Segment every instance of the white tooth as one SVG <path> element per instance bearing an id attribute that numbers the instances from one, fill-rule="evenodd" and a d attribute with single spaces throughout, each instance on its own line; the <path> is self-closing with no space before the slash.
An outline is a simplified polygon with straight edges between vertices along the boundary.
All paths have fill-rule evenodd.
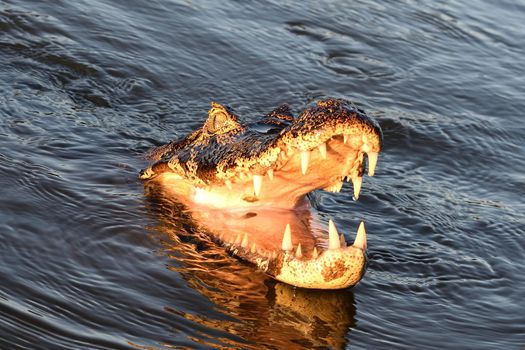
<path id="1" fill-rule="evenodd" d="M 345 239 L 344 234 L 340 234 L 340 244 L 342 247 L 346 247 L 347 245 Z"/>
<path id="2" fill-rule="evenodd" d="M 346 144 L 348 140 L 349 136 L 350 135 L 344 134 L 344 144 Z"/>
<path id="3" fill-rule="evenodd" d="M 357 234 L 355 240 L 353 244 L 356 247 L 364 250 L 367 248 L 366 233 L 365 229 L 364 222 L 361 222 L 357 231 Z"/>
<path id="4" fill-rule="evenodd" d="M 242 240 L 241 245 L 243 248 L 247 248 L 248 244 L 248 237 L 246 233 L 245 233 Z"/>
<path id="5" fill-rule="evenodd" d="M 268 176 L 270 180 L 273 180 L 274 176 L 274 172 L 273 169 L 269 169 L 267 172 Z"/>
<path id="6" fill-rule="evenodd" d="M 241 242 L 241 235 L 239 234 L 237 234 L 236 238 L 234 243 L 237 245 L 239 245 Z"/>
<path id="7" fill-rule="evenodd" d="M 362 184 L 362 177 L 354 177 L 352 179 L 354 194 L 354 200 L 358 200 Z"/>
<path id="8" fill-rule="evenodd" d="M 312 254 L 313 259 L 316 259 L 318 257 L 318 253 L 316 247 L 314 247 Z"/>
<path id="9" fill-rule="evenodd" d="M 318 146 L 319 151 L 322 159 L 326 159 L 327 157 L 326 143 L 322 143 L 322 144 Z"/>
<path id="10" fill-rule="evenodd" d="M 261 191 L 262 185 L 263 176 L 261 175 L 254 175 L 253 177 L 254 193 L 256 197 L 259 197 Z"/>
<path id="11" fill-rule="evenodd" d="M 289 251 L 293 250 L 293 247 L 291 235 L 291 229 L 289 224 L 287 224 L 284 233 L 282 243 L 282 250 Z"/>
<path id="12" fill-rule="evenodd" d="M 329 221 L 329 249 L 336 249 L 340 248 L 340 240 L 339 235 L 335 226 L 335 225 L 331 219 Z"/>
<path id="13" fill-rule="evenodd" d="M 226 180 L 225 183 L 226 187 L 230 190 L 232 190 L 232 184 L 230 180 Z"/>
<path id="14" fill-rule="evenodd" d="M 305 175 L 307 171 L 310 158 L 310 151 L 301 151 L 300 155 L 301 159 L 301 170 L 303 175 Z"/>
<path id="15" fill-rule="evenodd" d="M 378 152 L 370 152 L 367 154 L 368 158 L 368 175 L 370 176 L 374 176 L 376 166 L 378 158 Z"/>
<path id="16" fill-rule="evenodd" d="M 296 254 L 295 254 L 297 258 L 301 258 L 302 257 L 302 253 L 301 244 L 299 243 L 296 250 Z"/>
<path id="17" fill-rule="evenodd" d="M 253 254 L 255 254 L 257 250 L 256 249 L 256 245 L 254 242 L 251 247 L 250 252 Z"/>

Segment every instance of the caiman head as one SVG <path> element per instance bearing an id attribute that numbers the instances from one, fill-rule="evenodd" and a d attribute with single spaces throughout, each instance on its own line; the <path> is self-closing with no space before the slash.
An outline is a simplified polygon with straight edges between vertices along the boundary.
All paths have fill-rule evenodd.
<path id="1" fill-rule="evenodd" d="M 365 154 L 368 161 L 368 175 L 373 176 L 382 143 L 382 134 L 379 125 L 351 103 L 338 99 L 323 99 L 307 108 L 295 119 L 287 105 L 280 106 L 256 123 L 243 125 L 230 108 L 214 103 L 203 126 L 183 139 L 169 143 L 152 151 L 150 155 L 156 162 L 141 172 L 140 178 L 148 182 L 153 181 L 161 185 L 167 195 L 188 206 L 195 220 L 209 231 L 215 241 L 227 247 L 235 256 L 252 263 L 276 279 L 299 287 L 329 289 L 345 288 L 356 284 L 364 274 L 366 263 L 366 235 L 362 222 L 353 245 L 347 245 L 343 235 L 339 235 L 332 221 L 329 222 L 328 234 L 313 223 L 307 194 L 315 190 L 322 189 L 332 192 L 340 192 L 344 180 L 352 181 L 354 198 L 358 199 L 365 167 Z"/>

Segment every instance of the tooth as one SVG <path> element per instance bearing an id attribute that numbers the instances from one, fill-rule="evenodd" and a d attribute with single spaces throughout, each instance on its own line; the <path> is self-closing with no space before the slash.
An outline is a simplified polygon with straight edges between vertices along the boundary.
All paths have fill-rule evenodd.
<path id="1" fill-rule="evenodd" d="M 355 240 L 353 244 L 356 247 L 364 250 L 367 248 L 366 233 L 365 229 L 364 222 L 361 222 L 357 231 L 357 234 Z"/>
<path id="2" fill-rule="evenodd" d="M 254 175 L 253 178 L 254 192 L 256 197 L 259 197 L 261 191 L 262 185 L 263 176 L 261 175 Z"/>
<path id="3" fill-rule="evenodd" d="M 254 254 L 256 253 L 256 245 L 257 244 L 253 243 L 250 250 L 251 253 Z"/>
<path id="4" fill-rule="evenodd" d="M 344 144 L 346 144 L 348 140 L 349 136 L 350 135 L 344 134 Z"/>
<path id="5" fill-rule="evenodd" d="M 367 154 L 368 158 L 368 175 L 370 176 L 374 176 L 376 166 L 378 157 L 378 152 L 370 152 Z"/>
<path id="6" fill-rule="evenodd" d="M 308 164 L 310 159 L 310 151 L 301 151 L 300 158 L 301 156 L 301 170 L 303 175 L 305 175 L 308 168 Z"/>
<path id="7" fill-rule="evenodd" d="M 354 177 L 352 179 L 354 194 L 354 200 L 358 200 L 362 184 L 362 177 Z"/>
<path id="8" fill-rule="evenodd" d="M 232 190 L 232 184 L 230 180 L 226 180 L 225 183 L 225 184 L 229 190 Z"/>
<path id="9" fill-rule="evenodd" d="M 329 221 L 329 249 L 336 249 L 340 248 L 340 242 L 339 235 L 335 226 L 335 225 L 331 219 Z"/>
<path id="10" fill-rule="evenodd" d="M 273 169 L 269 169 L 267 172 L 268 176 L 270 180 L 274 180 L 273 179 L 274 172 Z"/>
<path id="11" fill-rule="evenodd" d="M 301 244 L 299 243 L 297 247 L 296 252 L 295 254 L 297 258 L 301 258 L 302 257 L 302 253 Z"/>
<path id="12" fill-rule="evenodd" d="M 318 146 L 319 151 L 322 159 L 326 159 L 327 158 L 326 143 L 322 143 L 322 144 Z"/>
<path id="13" fill-rule="evenodd" d="M 316 247 L 314 247 L 312 255 L 313 259 L 316 259 L 318 257 L 318 253 Z"/>
<path id="14" fill-rule="evenodd" d="M 239 234 L 237 234 L 236 238 L 234 243 L 237 245 L 239 245 L 241 242 L 241 235 Z"/>
<path id="15" fill-rule="evenodd" d="M 339 239 L 340 237 L 340 244 L 342 247 L 346 247 L 347 246 L 344 236 L 344 234 L 340 234 Z"/>
<path id="16" fill-rule="evenodd" d="M 291 235 L 291 229 L 289 224 L 287 224 L 284 233 L 282 243 L 282 250 L 289 251 L 293 250 L 293 247 Z"/>
<path id="17" fill-rule="evenodd" d="M 247 248 L 248 244 L 248 237 L 246 233 L 245 233 L 242 240 L 241 245 L 243 248 Z"/>

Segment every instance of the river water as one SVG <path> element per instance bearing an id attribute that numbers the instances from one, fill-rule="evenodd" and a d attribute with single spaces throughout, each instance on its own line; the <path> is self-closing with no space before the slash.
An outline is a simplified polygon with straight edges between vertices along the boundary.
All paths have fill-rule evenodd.
<path id="1" fill-rule="evenodd" d="M 523 121 L 525 106 L 525 3 L 521 1 L 328 1 L 316 4 L 301 1 L 65 0 L 42 1 L 0 0 L 0 349 L 211 349 L 216 348 L 269 349 L 525 349 L 525 129 Z M 274 281 L 213 245 L 180 207 L 149 199 L 136 175 L 148 162 L 141 156 L 148 150 L 201 126 L 211 100 L 231 105 L 245 121 L 252 121 L 285 101 L 297 112 L 312 99 L 328 96 L 344 97 L 357 103 L 381 123 L 386 144 L 374 178 L 365 177 L 360 201 L 352 201 L 352 187 L 346 184 L 341 194 L 317 193 L 315 202 L 322 221 L 332 217 L 350 240 L 361 218 L 367 222 L 370 260 L 365 278 L 354 289 L 328 292 L 295 289 Z"/>

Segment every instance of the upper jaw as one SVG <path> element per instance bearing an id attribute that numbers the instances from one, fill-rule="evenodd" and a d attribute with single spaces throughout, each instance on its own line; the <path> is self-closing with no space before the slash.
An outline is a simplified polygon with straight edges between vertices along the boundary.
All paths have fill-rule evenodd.
<path id="1" fill-rule="evenodd" d="M 201 133 L 196 132 L 176 143 L 174 147 L 164 146 L 160 149 L 173 151 L 162 152 L 162 159 L 141 173 L 140 179 L 149 179 L 166 172 L 170 173 L 195 189 L 193 194 L 199 198 L 240 197 L 240 201 L 227 201 L 234 205 L 252 203 L 291 207 L 307 193 L 320 188 L 335 192 L 340 190 L 343 179 L 350 180 L 354 183 L 354 198 L 358 197 L 364 169 L 364 154 L 368 159 L 368 172 L 370 176 L 374 175 L 378 154 L 382 146 L 382 135 L 380 127 L 362 111 L 347 102 L 340 100 L 329 99 L 319 101 L 305 110 L 298 118 L 285 125 L 261 131 L 254 127 L 239 127 L 232 131 L 200 138 Z M 277 198 L 287 197 L 284 203 Z M 267 186 L 269 182 L 274 182 L 273 186 Z M 212 107 L 211 116 L 215 115 Z"/>
<path id="2" fill-rule="evenodd" d="M 375 128 L 360 130 L 353 125 L 353 129 L 342 126 L 335 132 L 318 132 L 315 139 L 311 137 L 297 138 L 292 139 L 286 136 L 290 131 L 286 131 L 280 141 L 269 151 L 272 157 L 253 159 L 248 160 L 257 163 L 255 167 L 246 166 L 241 159 L 236 167 L 224 171 L 219 168 L 216 180 L 207 185 L 195 187 L 194 196 L 195 202 L 221 207 L 267 206 L 282 208 L 294 208 L 308 192 L 320 189 L 338 193 L 345 179 L 353 182 L 355 200 L 359 197 L 364 169 L 366 154 L 368 159 L 368 175 L 374 175 L 379 151 L 381 147 L 380 135 Z"/>

